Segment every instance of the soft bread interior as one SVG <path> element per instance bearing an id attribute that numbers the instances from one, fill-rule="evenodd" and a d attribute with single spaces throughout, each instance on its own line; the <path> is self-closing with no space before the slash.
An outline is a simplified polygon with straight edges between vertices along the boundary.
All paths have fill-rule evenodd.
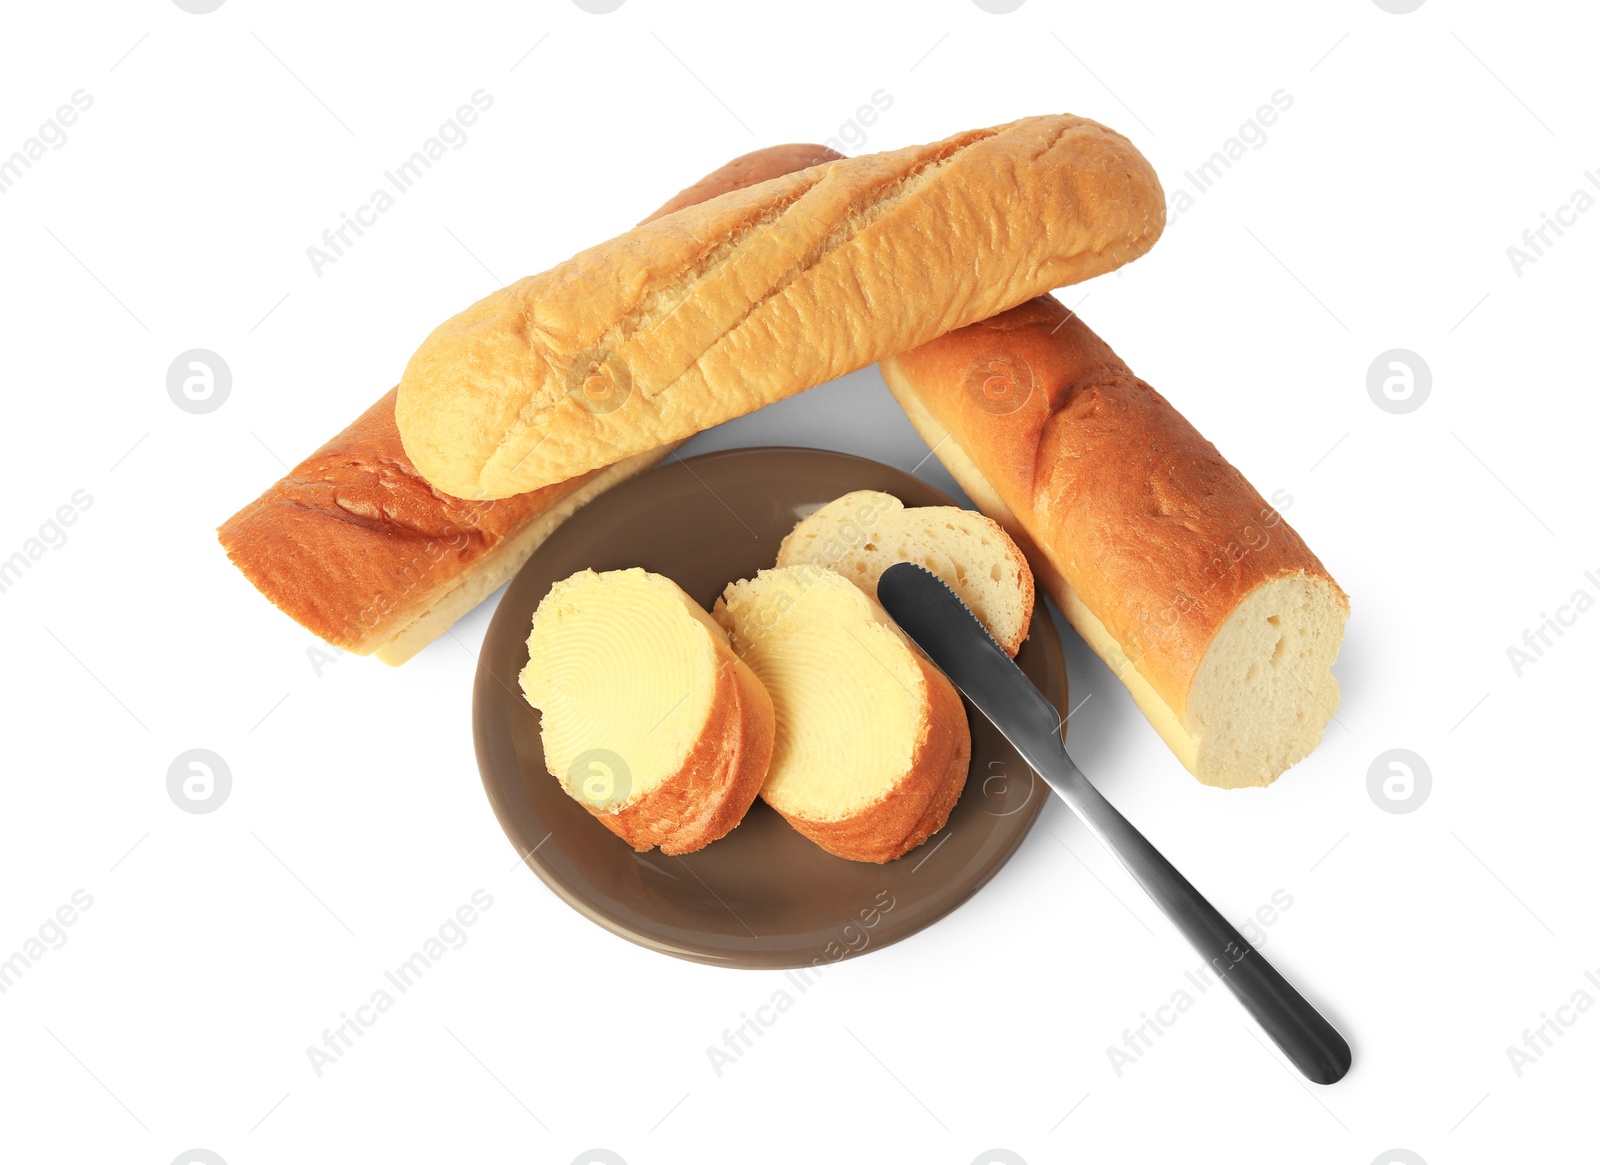
<path id="1" fill-rule="evenodd" d="M 520 677 L 525 696 L 541 713 L 541 734 L 547 767 L 571 796 L 592 807 L 613 813 L 649 794 L 682 768 L 710 714 L 719 660 L 716 647 L 724 634 L 703 610 L 669 579 L 636 569 L 598 573 L 586 569 L 554 585 L 536 611 L 528 643 L 530 658 Z"/>
<path id="2" fill-rule="evenodd" d="M 1211 641 L 1190 685 L 1189 722 L 1199 745 L 1195 773 L 1206 783 L 1230 787 L 1266 784 L 1314 750 L 1339 703 L 1340 688 L 1331 670 L 1340 646 L 1348 607 L 1342 594 L 1325 578 L 1298 573 L 1266 580 L 1247 593 Z"/>
<path id="3" fill-rule="evenodd" d="M 911 650 L 880 607 L 843 576 L 812 564 L 761 571 L 756 578 L 729 585 L 716 609 L 735 650 L 762 680 L 773 700 L 776 724 L 775 744 L 761 796 L 782 813 L 823 823 L 851 818 L 883 800 L 906 776 L 926 726 L 927 684 Z"/>
<path id="4" fill-rule="evenodd" d="M 1027 553 L 1038 578 L 1071 625 L 1122 682 L 1142 712 L 1186 768 L 1205 784 L 1228 788 L 1266 785 L 1314 749 L 1338 706 L 1340 688 L 1331 673 L 1348 613 L 1347 599 L 1327 580 L 1298 574 L 1265 581 L 1249 593 L 1215 635 L 1193 677 L 1184 707 L 1172 706 L 1143 675 L 1115 637 L 1039 549 L 960 443 L 940 424 L 897 370 L 884 368 L 885 381 L 923 439 L 981 511 L 996 519 Z"/>
<path id="5" fill-rule="evenodd" d="M 870 597 L 875 597 L 878 578 L 889 565 L 906 560 L 923 566 L 949 584 L 1001 645 L 1013 656 L 1026 636 L 1035 593 L 1031 572 L 1016 544 L 995 521 L 981 514 L 951 506 L 905 508 L 899 498 L 877 491 L 855 491 L 836 499 L 801 521 L 779 546 L 778 567 L 809 563 L 827 567 L 847 577 Z"/>

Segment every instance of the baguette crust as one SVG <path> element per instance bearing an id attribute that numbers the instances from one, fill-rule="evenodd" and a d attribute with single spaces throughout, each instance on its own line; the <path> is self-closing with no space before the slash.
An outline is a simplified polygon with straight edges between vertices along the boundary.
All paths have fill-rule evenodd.
<path id="1" fill-rule="evenodd" d="M 515 573 L 537 547 L 571 512 L 598 494 L 660 461 L 675 445 L 644 451 L 625 461 L 499 501 L 469 501 L 441 492 L 421 477 L 406 454 L 395 421 L 396 390 L 390 391 L 346 428 L 221 526 L 217 535 L 229 557 L 251 583 L 284 612 L 325 641 L 354 654 L 373 654 L 391 665 L 404 662 Z M 822 145 L 791 144 L 760 150 L 737 158 L 680 193 L 652 215 L 653 219 L 706 199 L 841 157 Z"/>
<path id="2" fill-rule="evenodd" d="M 807 143 L 794 143 L 763 148 L 738 157 L 681 191 L 641 221 L 642 225 L 733 191 L 745 189 L 782 176 L 841 159 L 843 155 L 825 146 Z"/>
<path id="3" fill-rule="evenodd" d="M 393 389 L 354 422 L 222 526 L 218 536 L 229 557 L 252 584 L 294 619 L 328 642 L 359 655 L 377 651 L 516 532 L 594 478 L 599 472 L 493 503 L 466 501 L 438 492 L 419 476 L 404 453 L 393 420 Z M 634 473 L 648 467 L 648 458 L 634 465 Z"/>
<path id="4" fill-rule="evenodd" d="M 796 830 L 832 854 L 846 859 L 883 864 L 905 855 L 943 827 L 964 789 L 971 756 L 971 742 L 964 704 L 951 682 L 913 648 L 929 696 L 922 731 L 906 774 L 882 799 L 858 813 L 836 821 L 820 821 L 778 811 Z"/>
<path id="5" fill-rule="evenodd" d="M 1081 117 L 1033 117 L 927 145 L 828 163 L 676 212 L 490 295 L 434 331 L 412 358 L 402 379 L 396 413 L 407 451 L 426 478 L 457 496 L 490 499 L 538 488 L 676 440 L 1002 311 L 1039 293 L 1111 270 L 1149 250 L 1164 226 L 1165 199 L 1150 165 L 1125 138 Z"/>
<path id="6" fill-rule="evenodd" d="M 711 714 L 680 770 L 652 791 L 612 813 L 580 801 L 605 826 L 641 853 L 657 846 L 668 856 L 693 852 L 724 836 L 738 825 L 757 796 L 766 774 L 774 743 L 775 721 L 772 700 L 752 670 L 719 641 L 716 649 L 723 665 L 718 669 Z"/>
<path id="7" fill-rule="evenodd" d="M 1017 539 L 1064 614 L 1114 669 L 1183 761 L 1203 779 L 1222 784 L 1267 783 L 1277 771 L 1213 771 L 1196 746 L 1207 725 L 1198 723 L 1191 702 L 1192 688 L 1219 633 L 1254 591 L 1288 577 L 1332 593 L 1342 619 L 1348 603 L 1316 555 L 1246 479 L 1158 393 L 1137 377 L 1080 319 L 1048 295 L 882 363 L 884 379 L 922 433 L 975 501 Z"/>

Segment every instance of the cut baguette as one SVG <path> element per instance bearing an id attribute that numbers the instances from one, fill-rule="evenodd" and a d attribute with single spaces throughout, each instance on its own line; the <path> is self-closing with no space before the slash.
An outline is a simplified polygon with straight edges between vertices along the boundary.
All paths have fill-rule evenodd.
<path id="1" fill-rule="evenodd" d="M 1138 377 L 1080 318 L 1048 295 L 881 363 L 884 380 L 922 436 L 978 507 L 1001 524 L 1027 554 L 1039 581 L 1087 643 L 1104 659 L 1181 762 L 1205 784 L 1228 788 L 1265 785 L 1315 749 L 1340 700 L 1333 672 L 1349 602 L 1327 570 L 1280 514 L 1169 402 Z"/>
<path id="2" fill-rule="evenodd" d="M 841 496 L 802 520 L 780 545 L 776 564 L 781 567 L 810 563 L 835 570 L 875 599 L 878 578 L 887 567 L 901 561 L 915 562 L 937 575 L 953 589 L 1007 653 L 1014 657 L 1027 635 L 1034 602 L 1034 578 L 1022 551 L 997 522 L 979 513 L 952 506 L 905 507 L 898 497 L 865 489 Z"/>
<path id="3" fill-rule="evenodd" d="M 541 712 L 541 735 L 546 765 L 565 791 L 609 829 L 641 852 L 657 846 L 666 854 L 690 853 L 725 835 L 740 822 L 762 786 L 774 740 L 774 705 L 752 670 L 731 652 L 723 629 L 672 581 L 637 568 L 603 573 L 585 570 L 555 584 L 535 612 L 521 684 L 529 703 Z"/>
<path id="4" fill-rule="evenodd" d="M 776 716 L 776 739 L 761 797 L 801 833 L 832 854 L 852 860 L 883 863 L 903 855 L 943 827 L 965 784 L 971 747 L 964 706 L 951 683 L 910 645 L 879 605 L 841 574 L 810 564 L 761 571 L 756 578 L 731 584 L 713 610 L 733 645 L 770 692 Z"/>

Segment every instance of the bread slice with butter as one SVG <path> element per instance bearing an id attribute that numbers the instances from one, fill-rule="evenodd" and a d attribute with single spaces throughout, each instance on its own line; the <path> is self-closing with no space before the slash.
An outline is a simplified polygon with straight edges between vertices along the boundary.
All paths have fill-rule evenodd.
<path id="1" fill-rule="evenodd" d="M 762 571 L 754 579 L 730 584 L 712 612 L 728 632 L 734 649 L 762 681 L 773 699 L 777 733 L 762 798 L 800 832 L 829 852 L 848 859 L 883 863 L 905 854 L 943 827 L 964 786 L 972 748 L 964 706 L 951 683 L 908 642 L 881 607 L 844 576 L 811 563 Z"/>
<path id="2" fill-rule="evenodd" d="M 776 564 L 781 567 L 813 562 L 842 574 L 875 599 L 878 577 L 891 565 L 904 560 L 922 565 L 950 586 L 1009 655 L 1015 656 L 1027 635 L 1034 602 L 1034 580 L 1024 553 L 998 523 L 980 513 L 953 506 L 905 507 L 897 497 L 880 491 L 862 490 L 843 495 L 802 520 L 780 545 Z"/>
<path id="3" fill-rule="evenodd" d="M 541 735 L 546 765 L 565 790 L 605 826 L 640 852 L 658 846 L 666 854 L 684 854 L 704 847 L 738 825 L 762 786 L 774 742 L 774 704 L 751 668 L 732 653 L 724 630 L 670 579 L 637 568 L 599 573 L 585 569 L 554 585 L 535 611 L 521 687 L 530 704 L 541 712 Z"/>

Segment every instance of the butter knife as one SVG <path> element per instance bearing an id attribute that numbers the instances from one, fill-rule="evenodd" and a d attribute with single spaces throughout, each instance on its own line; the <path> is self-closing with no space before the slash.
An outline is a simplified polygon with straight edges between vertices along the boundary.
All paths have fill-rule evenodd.
<path id="1" fill-rule="evenodd" d="M 902 562 L 885 569 L 877 585 L 878 600 L 904 631 L 994 725 L 1119 861 L 1202 957 L 1295 1067 L 1314 1083 L 1331 1084 L 1343 1078 L 1352 1063 L 1351 1049 L 1339 1033 L 1090 783 L 1069 757 L 1062 740 L 1060 715 L 988 633 L 958 596 L 937 576 L 915 564 Z"/>

